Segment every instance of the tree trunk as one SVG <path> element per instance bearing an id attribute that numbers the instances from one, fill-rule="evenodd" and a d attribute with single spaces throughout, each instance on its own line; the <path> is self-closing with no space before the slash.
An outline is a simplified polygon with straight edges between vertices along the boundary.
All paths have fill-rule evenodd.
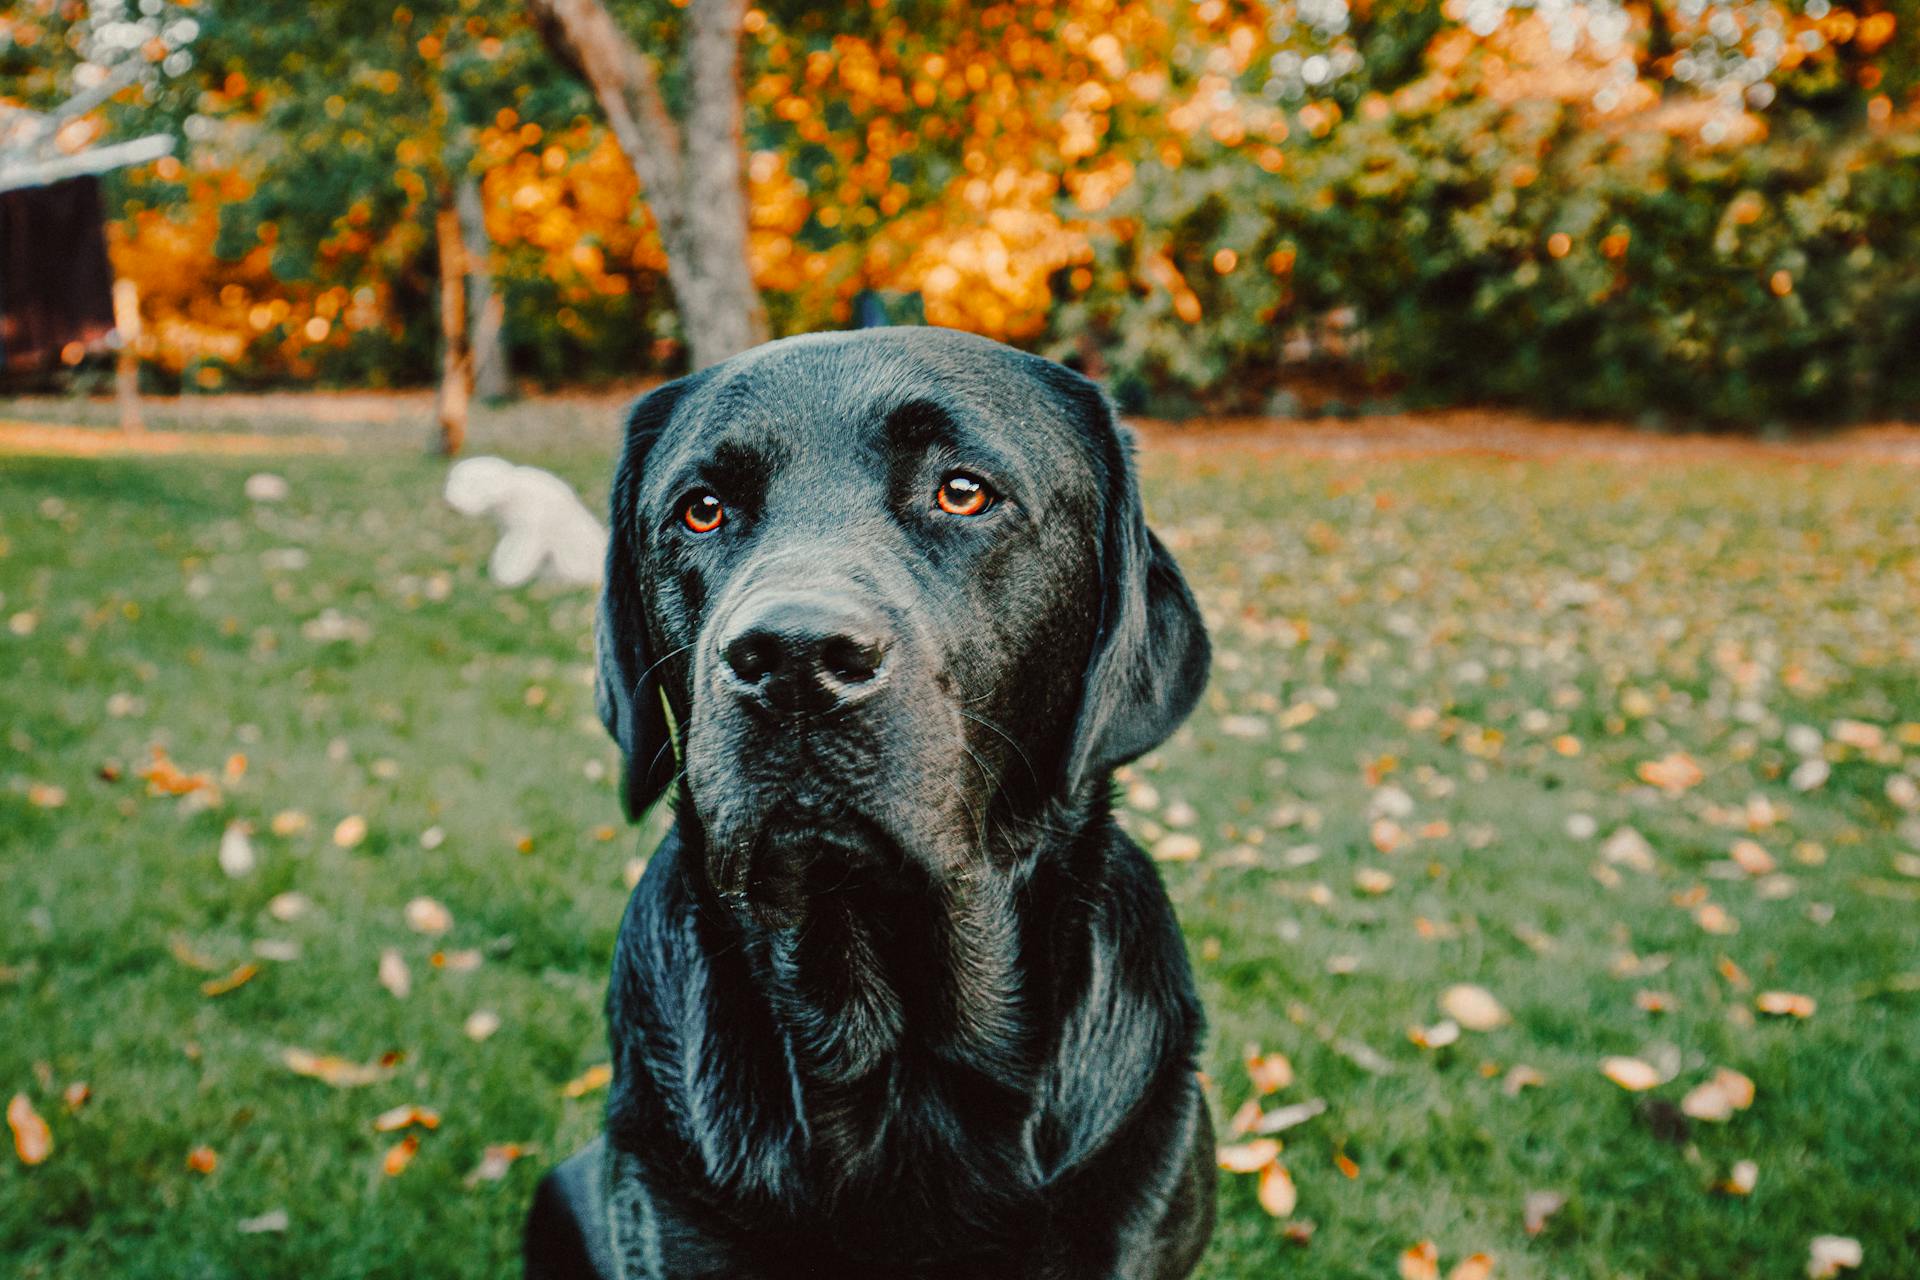
<path id="1" fill-rule="evenodd" d="M 473 388 L 473 361 L 468 339 L 466 291 L 467 254 L 451 192 L 444 191 L 434 218 L 440 280 L 440 313 L 442 340 L 442 370 L 436 409 L 441 451 L 448 457 L 457 456 L 463 448 Z"/>
<path id="2" fill-rule="evenodd" d="M 138 434 L 144 431 L 139 388 L 140 346 L 143 339 L 138 287 L 132 279 L 118 278 L 112 284 L 112 299 L 118 348 L 116 358 L 116 393 L 121 431 L 128 434 Z"/>
<path id="3" fill-rule="evenodd" d="M 504 299 L 497 291 L 491 269 L 491 241 L 486 227 L 480 182 L 470 171 L 463 171 L 455 187 L 455 202 L 466 261 L 467 311 L 472 356 L 474 393 L 483 403 L 508 399 L 511 387 L 503 339 Z"/>
<path id="4" fill-rule="evenodd" d="M 684 53 L 688 72 L 688 101 L 684 134 L 665 104 L 654 62 L 624 34 L 600 0 L 529 0 L 529 7 L 554 54 L 588 84 L 606 115 L 610 129 L 642 184 L 668 256 L 668 275 L 695 368 L 711 364 L 766 340 L 766 311 L 752 278 L 748 250 L 748 222 L 742 174 L 742 141 L 738 43 L 746 0 L 689 0 Z"/>

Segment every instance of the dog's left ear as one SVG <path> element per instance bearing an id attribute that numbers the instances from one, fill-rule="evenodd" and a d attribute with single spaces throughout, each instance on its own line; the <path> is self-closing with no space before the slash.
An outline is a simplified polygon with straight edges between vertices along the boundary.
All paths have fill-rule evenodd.
<path id="1" fill-rule="evenodd" d="M 595 629 L 597 664 L 595 695 L 599 715 L 624 754 L 626 766 L 622 790 L 627 815 L 636 821 L 670 785 L 676 770 L 674 746 L 665 714 L 655 661 L 650 654 L 633 541 L 642 534 L 636 519 L 637 492 L 648 453 L 691 381 L 684 378 L 658 388 L 637 402 L 629 416 L 625 446 L 615 477 L 609 505 L 609 537 L 603 589 Z"/>
<path id="2" fill-rule="evenodd" d="M 1162 743 L 1191 712 L 1206 684 L 1210 662 L 1210 646 L 1198 606 L 1172 555 L 1146 525 L 1129 440 L 1118 426 L 1105 395 L 1091 381 L 1063 370 L 1070 394 L 1086 416 L 1104 463 L 1106 489 L 1101 557 L 1101 618 L 1068 758 L 1068 785 L 1074 793 Z"/>

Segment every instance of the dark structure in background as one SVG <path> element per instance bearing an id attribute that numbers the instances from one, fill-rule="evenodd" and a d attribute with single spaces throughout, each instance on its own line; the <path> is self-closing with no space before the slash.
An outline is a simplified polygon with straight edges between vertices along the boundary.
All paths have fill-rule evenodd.
<path id="1" fill-rule="evenodd" d="M 113 275 L 107 253 L 99 178 L 90 175 L 0 193 L 0 366 L 10 373 L 39 371 L 77 362 L 74 357 L 103 344 L 114 328 Z M 77 343 L 75 354 L 62 358 Z"/>

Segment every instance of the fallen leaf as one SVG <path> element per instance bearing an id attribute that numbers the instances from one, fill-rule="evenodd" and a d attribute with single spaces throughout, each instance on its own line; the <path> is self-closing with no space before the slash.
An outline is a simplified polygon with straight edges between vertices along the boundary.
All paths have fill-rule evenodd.
<path id="1" fill-rule="evenodd" d="M 1778 990 L 1768 990 L 1760 993 L 1756 998 L 1755 1007 L 1761 1013 L 1778 1016 L 1790 1016 L 1803 1019 L 1812 1017 L 1818 1006 L 1813 996 Z"/>
<path id="2" fill-rule="evenodd" d="M 1261 1134 L 1276 1134 L 1298 1126 L 1322 1114 L 1329 1108 L 1325 1099 L 1315 1098 L 1296 1104 L 1277 1108 L 1260 1116 L 1252 1126 L 1252 1131 Z"/>
<path id="3" fill-rule="evenodd" d="M 396 1177 L 403 1173 L 413 1160 L 420 1147 L 420 1139 L 415 1133 L 408 1133 L 397 1143 L 390 1147 L 383 1157 L 382 1166 L 383 1172 L 389 1177 Z"/>
<path id="4" fill-rule="evenodd" d="M 213 1173 L 218 1166 L 218 1155 L 211 1147 L 201 1145 L 193 1148 L 187 1155 L 186 1164 L 191 1171 L 204 1175 Z"/>
<path id="5" fill-rule="evenodd" d="M 276 895 L 267 903 L 267 910 L 273 918 L 283 923 L 288 923 L 307 913 L 312 908 L 312 902 L 305 894 L 295 891 L 288 891 Z"/>
<path id="6" fill-rule="evenodd" d="M 1197 858 L 1202 849 L 1201 841 L 1194 835 L 1184 832 L 1172 832 L 1161 838 L 1152 846 L 1152 854 L 1155 859 L 1163 861 L 1189 861 Z"/>
<path id="7" fill-rule="evenodd" d="M 414 1104 L 402 1104 L 383 1112 L 374 1119 L 373 1126 L 376 1132 L 392 1132 L 418 1125 L 428 1130 L 437 1129 L 440 1123 L 440 1116 L 436 1110 Z"/>
<path id="8" fill-rule="evenodd" d="M 1663 1013 L 1671 1011 L 1675 1005 L 1675 999 L 1670 992 L 1642 989 L 1635 992 L 1634 1000 L 1637 1008 L 1650 1013 Z"/>
<path id="9" fill-rule="evenodd" d="M 282 1062 L 294 1073 L 321 1081 L 335 1088 L 361 1087 L 384 1079 L 391 1074 L 391 1067 L 385 1063 L 373 1064 L 360 1064 L 332 1055 L 320 1055 L 301 1048 L 289 1047 L 282 1052 Z"/>
<path id="10" fill-rule="evenodd" d="M 12 1133 L 18 1157 L 22 1163 L 31 1166 L 44 1162 L 52 1152 L 53 1144 L 50 1130 L 25 1093 L 15 1093 L 7 1106 L 7 1120 Z"/>
<path id="11" fill-rule="evenodd" d="M 310 822 L 308 815 L 301 811 L 289 809 L 276 813 L 269 823 L 269 828 L 274 835 L 282 838 L 298 834 L 308 829 Z"/>
<path id="12" fill-rule="evenodd" d="M 411 993 L 411 978 L 410 971 L 401 953 L 396 948 L 384 948 L 381 953 L 378 965 L 378 977 L 380 982 L 395 998 L 404 999 Z"/>
<path id="13" fill-rule="evenodd" d="M 1610 864 L 1625 866 L 1643 873 L 1652 873 L 1657 865 L 1652 847 L 1638 831 L 1631 827 L 1623 826 L 1615 831 L 1601 846 L 1602 857 Z"/>
<path id="14" fill-rule="evenodd" d="M 1636 1058 L 1621 1056 L 1609 1056 L 1601 1060 L 1601 1070 L 1608 1079 L 1625 1090 L 1636 1092 L 1653 1088 L 1661 1082 L 1660 1074 L 1651 1064 Z"/>
<path id="15" fill-rule="evenodd" d="M 1273 1217 L 1282 1218 L 1290 1216 L 1297 1205 L 1298 1195 L 1296 1186 L 1287 1169 L 1276 1160 L 1267 1164 L 1260 1172 L 1257 1197 L 1262 1208 Z"/>
<path id="16" fill-rule="evenodd" d="M 490 1144 L 484 1149 L 482 1159 L 463 1180 L 463 1185 L 471 1188 L 482 1182 L 497 1182 L 504 1179 L 513 1163 L 535 1151 L 535 1147 L 514 1143 Z"/>
<path id="17" fill-rule="evenodd" d="M 62 1092 L 63 1103 L 69 1112 L 77 1111 L 91 1099 L 91 1087 L 84 1081 L 73 1081 Z"/>
<path id="18" fill-rule="evenodd" d="M 1770 874 L 1777 869 L 1776 860 L 1758 843 L 1749 839 L 1735 841 L 1730 850 L 1730 858 L 1748 875 L 1757 877 Z"/>
<path id="19" fill-rule="evenodd" d="M 500 1016 L 489 1010 L 478 1010 L 468 1016 L 463 1025 L 463 1032 L 468 1038 L 477 1042 L 486 1040 L 499 1030 L 501 1023 Z"/>
<path id="20" fill-rule="evenodd" d="M 612 1069 L 610 1064 L 597 1064 L 564 1085 L 561 1090 L 561 1096 L 568 1098 L 579 1098 L 608 1085 L 612 1078 Z"/>
<path id="21" fill-rule="evenodd" d="M 235 1229 L 238 1233 L 247 1235 L 285 1232 L 290 1224 L 290 1216 L 285 1208 L 275 1208 L 257 1216 L 239 1220 L 235 1225 Z"/>
<path id="22" fill-rule="evenodd" d="M 1683 752 L 1674 752 L 1659 760 L 1644 762 L 1638 766 L 1636 773 L 1641 780 L 1671 794 L 1679 794 L 1699 784 L 1704 778 L 1704 773 L 1692 757 Z"/>
<path id="23" fill-rule="evenodd" d="M 1217 1153 L 1217 1162 L 1220 1168 L 1228 1172 L 1241 1174 L 1258 1172 L 1278 1157 L 1281 1151 L 1281 1143 L 1271 1138 L 1260 1138 L 1249 1142 L 1219 1146 Z"/>
<path id="24" fill-rule="evenodd" d="M 1491 1030 L 1507 1022 L 1510 1017 L 1502 1005 L 1484 986 L 1463 983 L 1449 987 L 1440 998 L 1440 1008 L 1451 1018 L 1467 1030 L 1483 1032 Z"/>
<path id="25" fill-rule="evenodd" d="M 406 904 L 404 914 L 408 927 L 419 933 L 436 936 L 449 930 L 453 924 L 452 914 L 444 905 L 430 897 L 417 895 Z"/>
<path id="26" fill-rule="evenodd" d="M 332 836 L 333 843 L 338 847 L 348 849 L 355 847 L 363 841 L 367 833 L 368 825 L 365 819 L 358 815 L 351 815 L 341 820 L 336 826 Z"/>
<path id="27" fill-rule="evenodd" d="M 1537 1236 L 1544 1231 L 1549 1220 L 1565 1206 L 1567 1198 L 1564 1193 L 1548 1190 L 1538 1190 L 1527 1193 L 1523 1205 L 1523 1225 L 1528 1236 Z"/>
<path id="28" fill-rule="evenodd" d="M 1750 1195 L 1756 1184 L 1759 1170 L 1757 1163 L 1751 1160 L 1742 1160 L 1736 1162 L 1730 1169 L 1728 1178 L 1718 1185 L 1718 1189 L 1729 1195 Z"/>
<path id="29" fill-rule="evenodd" d="M 217 861 L 222 871 L 230 878 L 241 878 L 250 874 L 256 866 L 256 858 L 250 835 L 251 828 L 246 822 L 234 821 L 227 825 L 218 844 Z"/>
<path id="30" fill-rule="evenodd" d="M 1693 916 L 1698 926 L 1709 933 L 1723 936 L 1738 932 L 1740 923 L 1718 904 L 1707 902 L 1694 909 Z"/>
<path id="31" fill-rule="evenodd" d="M 1545 1082 L 1545 1076 L 1536 1069 L 1526 1064 L 1516 1064 L 1505 1073 L 1502 1085 L 1503 1092 L 1509 1097 L 1516 1096 L 1525 1088 L 1542 1086 Z"/>
<path id="32" fill-rule="evenodd" d="M 1712 1077 L 1691 1089 L 1681 1101 L 1681 1112 L 1694 1119 L 1714 1123 L 1726 1122 L 1737 1111 L 1751 1106 L 1755 1095 L 1755 1087 L 1751 1079 L 1738 1072 L 1718 1067 Z"/>
<path id="33" fill-rule="evenodd" d="M 1398 1272 L 1402 1280 L 1439 1280 L 1440 1272 L 1437 1246 L 1430 1240 L 1424 1240 L 1402 1251 L 1398 1259 Z"/>
<path id="34" fill-rule="evenodd" d="M 1363 867 L 1354 872 L 1354 882 L 1357 889 L 1364 893 L 1376 896 L 1389 892 L 1394 886 L 1394 877 L 1386 871 L 1375 868 Z"/>
<path id="35" fill-rule="evenodd" d="M 259 971 L 259 965 L 249 962 L 239 966 L 224 976 L 203 982 L 200 987 L 202 994 L 208 997 L 217 997 L 228 993 L 244 985 L 255 977 Z"/>
<path id="36" fill-rule="evenodd" d="M 1246 1070 L 1257 1092 L 1263 1095 L 1270 1094 L 1286 1088 L 1293 1083 L 1295 1076 L 1291 1063 L 1286 1055 L 1276 1052 L 1261 1054 L 1250 1054 L 1246 1059 Z"/>
<path id="37" fill-rule="evenodd" d="M 1788 781 L 1791 788 L 1801 792 L 1813 791 L 1824 785 L 1831 775 L 1831 766 L 1824 758 L 1815 757 L 1804 760 L 1791 771 Z"/>
<path id="38" fill-rule="evenodd" d="M 1458 1041 L 1461 1034 L 1460 1024 L 1451 1019 L 1444 1019 L 1431 1027 L 1415 1026 L 1408 1028 L 1408 1039 L 1420 1048 L 1433 1049 L 1443 1048 Z"/>
<path id="39" fill-rule="evenodd" d="M 1842 1269 L 1859 1268 L 1863 1259 L 1863 1249 L 1858 1240 L 1845 1236 L 1823 1235 L 1812 1238 L 1806 1272 L 1810 1280 L 1825 1280 L 1836 1275 Z"/>
<path id="40" fill-rule="evenodd" d="M 1334 1161 L 1337 1169 L 1349 1180 L 1357 1179 L 1359 1172 L 1359 1165 L 1343 1152 L 1335 1154 Z"/>
<path id="41" fill-rule="evenodd" d="M 1490 1280 L 1494 1271 L 1494 1256 L 1483 1252 L 1477 1252 L 1461 1260 L 1448 1273 L 1449 1280 Z"/>

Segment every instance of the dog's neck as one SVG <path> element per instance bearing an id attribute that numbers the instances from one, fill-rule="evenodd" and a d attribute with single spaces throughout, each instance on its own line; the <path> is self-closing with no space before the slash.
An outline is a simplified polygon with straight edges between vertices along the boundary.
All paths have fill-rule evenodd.
<path id="1" fill-rule="evenodd" d="M 907 1057 L 948 1063 L 1014 1088 L 1022 1086 L 1036 1059 L 1034 1005 L 1052 1000 L 1051 975 L 1031 952 L 1065 899 L 1058 883 L 1086 874 L 1083 853 L 1102 846 L 1110 818 L 1104 805 L 1080 812 L 1071 828 L 1044 822 L 1002 828 L 979 869 L 943 883 L 867 884 L 810 896 L 798 916 L 777 925 L 742 923 L 742 943 L 761 972 L 773 1016 L 789 1037 L 795 1066 L 804 1078 L 829 1087 L 852 1085 Z"/>

